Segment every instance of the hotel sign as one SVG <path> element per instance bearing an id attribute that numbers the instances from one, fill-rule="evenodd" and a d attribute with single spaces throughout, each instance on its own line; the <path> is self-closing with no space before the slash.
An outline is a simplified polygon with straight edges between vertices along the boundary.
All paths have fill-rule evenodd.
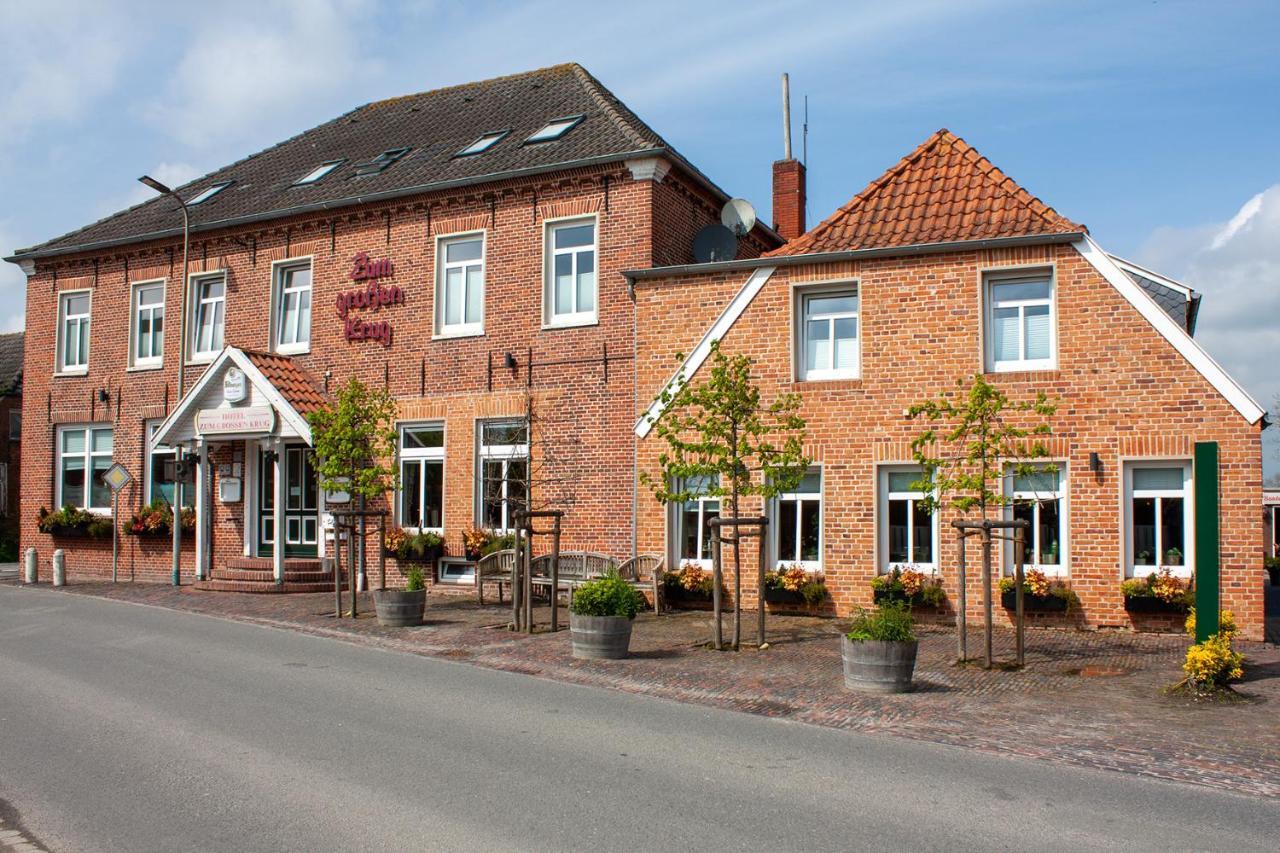
<path id="1" fill-rule="evenodd" d="M 196 433 L 202 436 L 219 435 L 271 433 L 275 425 L 275 411 L 269 406 L 256 407 L 207 409 L 198 411 L 195 420 Z"/>
<path id="2" fill-rule="evenodd" d="M 353 258 L 353 267 L 350 277 L 352 281 L 366 283 L 363 288 L 338 294 L 336 303 L 337 315 L 343 322 L 344 337 L 348 342 L 375 341 L 388 349 L 392 344 L 394 330 L 388 321 L 369 321 L 351 314 L 356 310 L 377 312 L 382 309 L 405 304 L 404 291 L 398 285 L 384 285 L 381 279 L 394 277 L 395 271 L 393 263 L 388 259 L 371 260 L 367 253 L 360 253 Z"/>

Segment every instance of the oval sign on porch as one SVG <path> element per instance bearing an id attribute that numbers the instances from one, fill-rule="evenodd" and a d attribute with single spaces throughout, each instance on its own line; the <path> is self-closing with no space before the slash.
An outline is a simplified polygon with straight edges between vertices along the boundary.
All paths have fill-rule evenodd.
<path id="1" fill-rule="evenodd" d="M 223 397 L 226 402 L 233 403 L 238 403 L 244 400 L 247 394 L 245 373 L 237 367 L 230 367 L 224 375 L 223 386 Z"/>
<path id="2" fill-rule="evenodd" d="M 275 424 L 275 410 L 268 406 L 260 407 L 204 409 L 197 412 L 195 425 L 197 433 L 202 436 L 222 434 L 255 434 L 272 432 Z"/>

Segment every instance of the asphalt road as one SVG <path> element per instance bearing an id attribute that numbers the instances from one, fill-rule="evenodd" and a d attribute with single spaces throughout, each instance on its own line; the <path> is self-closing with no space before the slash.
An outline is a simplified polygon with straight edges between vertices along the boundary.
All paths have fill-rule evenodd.
<path id="1" fill-rule="evenodd" d="M 0 587 L 0 795 L 38 842 L 52 850 L 157 851 L 201 850 L 278 851 L 465 849 L 532 850 L 742 849 L 747 850 L 1137 849 L 1272 850 L 1280 844 L 1280 803 L 1110 773 L 831 730 L 557 683 L 200 616 L 39 590 Z"/>

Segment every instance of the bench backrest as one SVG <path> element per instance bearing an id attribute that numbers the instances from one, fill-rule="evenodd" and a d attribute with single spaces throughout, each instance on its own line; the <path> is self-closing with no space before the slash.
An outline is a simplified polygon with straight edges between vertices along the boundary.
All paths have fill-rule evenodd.
<path id="1" fill-rule="evenodd" d="M 478 578 L 501 576 L 510 577 L 514 567 L 515 553 L 513 549 L 506 549 L 493 552 L 483 557 L 477 562 L 475 571 Z"/>

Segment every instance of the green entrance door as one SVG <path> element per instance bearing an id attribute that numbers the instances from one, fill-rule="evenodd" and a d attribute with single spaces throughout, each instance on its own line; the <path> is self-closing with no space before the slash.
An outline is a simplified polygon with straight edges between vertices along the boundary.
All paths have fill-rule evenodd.
<path id="1" fill-rule="evenodd" d="M 318 533 L 319 529 L 317 480 L 307 447 L 303 445 L 286 445 L 283 449 L 282 469 L 285 477 L 284 536 L 286 557 L 315 558 L 318 554 Z M 275 467 L 269 451 L 263 451 L 259 458 L 258 497 L 258 556 L 269 557 L 273 555 L 275 536 Z"/>

